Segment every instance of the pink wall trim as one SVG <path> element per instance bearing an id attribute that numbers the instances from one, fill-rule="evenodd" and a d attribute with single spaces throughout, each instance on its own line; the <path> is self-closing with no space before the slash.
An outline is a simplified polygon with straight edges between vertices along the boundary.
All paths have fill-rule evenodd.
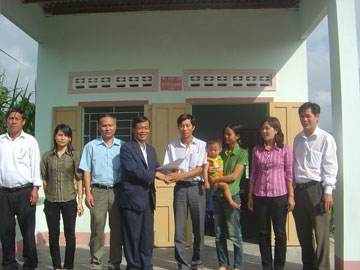
<path id="1" fill-rule="evenodd" d="M 216 69 L 212 70 L 184 70 L 184 91 L 276 91 L 276 70 L 272 69 Z M 271 86 L 261 86 L 263 87 L 255 86 L 248 86 L 226 87 L 193 87 L 189 86 L 189 76 L 192 75 L 230 75 L 228 74 L 234 75 L 252 75 L 271 74 L 272 78 Z"/>
<path id="2" fill-rule="evenodd" d="M 129 100 L 125 101 L 103 101 L 85 102 L 80 102 L 79 101 L 78 106 L 107 106 L 126 105 L 134 105 L 149 104 L 149 101 L 147 100 Z"/>
<path id="3" fill-rule="evenodd" d="M 190 98 L 186 99 L 186 103 L 264 103 L 273 102 L 274 100 L 275 99 L 271 97 L 267 98 L 260 98 L 256 97 L 254 98 Z"/>
<path id="4" fill-rule="evenodd" d="M 360 261 L 344 261 L 340 258 L 337 256 L 335 256 L 335 270 L 359 270 L 360 268 Z"/>
<path id="5" fill-rule="evenodd" d="M 158 81 L 159 74 L 158 70 L 154 69 L 147 69 L 145 70 L 124 70 L 102 71 L 76 72 L 69 72 L 68 79 L 68 94 L 94 93 L 115 92 L 153 92 L 158 91 L 159 79 Z M 147 74 L 152 74 L 154 79 L 154 83 L 152 87 L 146 88 L 139 87 L 129 88 L 107 88 L 85 89 L 81 89 L 73 90 L 72 83 L 73 77 L 84 76 L 96 76 L 117 75 L 121 75 L 128 74 L 132 75 Z"/>

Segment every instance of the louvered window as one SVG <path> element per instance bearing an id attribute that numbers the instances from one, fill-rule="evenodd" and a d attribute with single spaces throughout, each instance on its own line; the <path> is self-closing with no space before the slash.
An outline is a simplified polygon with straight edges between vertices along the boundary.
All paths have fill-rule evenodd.
<path id="1" fill-rule="evenodd" d="M 184 90 L 197 91 L 222 90 L 226 91 L 237 90 L 276 90 L 275 77 L 275 70 L 203 70 L 185 70 L 184 73 L 185 83 Z"/>
<path id="2" fill-rule="evenodd" d="M 126 92 L 157 91 L 158 87 L 158 70 L 140 70 L 138 71 L 117 71 L 91 72 L 69 73 L 69 93 L 94 92 L 113 92 L 120 91 Z"/>

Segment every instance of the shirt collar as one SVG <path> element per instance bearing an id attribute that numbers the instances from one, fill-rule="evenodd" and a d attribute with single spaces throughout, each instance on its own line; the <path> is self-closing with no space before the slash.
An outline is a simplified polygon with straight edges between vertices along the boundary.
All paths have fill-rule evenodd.
<path id="1" fill-rule="evenodd" d="M 144 143 L 145 148 L 143 149 L 142 147 L 142 143 L 135 138 L 135 141 L 138 142 L 139 145 L 141 150 L 147 150 L 146 149 L 146 143 Z"/>
<path id="2" fill-rule="evenodd" d="M 236 156 L 240 154 L 240 148 L 239 144 L 236 144 L 236 145 L 233 150 L 232 149 L 231 155 L 235 155 Z M 225 152 L 226 157 L 228 154 L 228 149 L 226 148 L 224 154 Z"/>
<path id="3" fill-rule="evenodd" d="M 192 140 L 189 145 L 189 146 L 193 144 L 196 145 L 198 142 L 198 140 L 193 136 Z M 178 141 L 178 145 L 181 146 L 186 146 L 182 143 L 181 139 L 181 137 Z"/>
<path id="4" fill-rule="evenodd" d="M 25 138 L 24 132 L 25 133 L 22 129 L 21 132 L 19 136 L 14 140 L 17 140 L 19 138 Z M 7 139 L 12 140 L 7 131 L 5 134 L 4 132 L 4 135 Z"/>
<path id="5" fill-rule="evenodd" d="M 314 136 L 315 137 L 316 137 L 320 134 L 321 130 L 318 126 L 319 125 L 317 125 L 313 133 L 308 137 L 306 135 L 304 129 L 302 132 L 302 137 L 305 137 L 303 138 L 308 139 Z"/>
<path id="6" fill-rule="evenodd" d="M 107 147 L 110 147 L 114 145 L 120 145 L 120 140 L 114 137 L 113 138 L 113 143 L 109 146 Z M 107 146 L 102 137 L 100 137 L 96 140 L 98 140 L 98 144 L 97 142 L 98 145 L 103 144 Z"/>
<path id="7" fill-rule="evenodd" d="M 261 146 L 260 151 L 269 151 L 265 146 L 267 145 L 265 143 Z M 273 149 L 277 151 L 281 150 L 280 149 L 275 141 L 274 148 Z"/>
<path id="8" fill-rule="evenodd" d="M 55 147 L 52 151 L 52 155 L 57 155 L 57 150 Z M 69 155 L 70 157 L 70 153 L 68 149 L 66 149 L 65 154 Z"/>

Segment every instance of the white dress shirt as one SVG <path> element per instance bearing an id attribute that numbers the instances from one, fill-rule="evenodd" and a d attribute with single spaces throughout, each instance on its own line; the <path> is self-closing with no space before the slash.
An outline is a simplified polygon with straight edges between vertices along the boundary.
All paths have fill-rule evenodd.
<path id="1" fill-rule="evenodd" d="M 148 163 L 146 148 L 146 143 L 144 143 L 144 148 L 141 146 L 143 146 L 141 142 L 140 142 L 136 139 L 135 139 L 138 143 L 143 155 L 145 161 L 147 166 L 147 168 L 149 168 Z"/>
<path id="2" fill-rule="evenodd" d="M 181 141 L 181 139 L 176 140 L 170 143 L 167 148 L 165 155 L 164 164 L 165 165 L 176 160 L 180 158 L 185 158 L 183 162 L 179 166 L 179 173 L 183 173 L 191 171 L 197 167 L 205 165 L 208 162 L 206 161 L 207 155 L 207 148 L 205 142 L 194 137 L 193 139 L 187 148 Z M 182 179 L 182 181 L 204 181 L 202 174 L 199 175 L 192 178 Z"/>
<path id="3" fill-rule="evenodd" d="M 31 183 L 35 186 L 40 187 L 42 183 L 40 175 L 40 153 L 38 143 L 34 137 L 22 131 L 20 135 L 13 142 L 7 133 L 0 135 L 0 186 L 3 187 L 12 188 L 17 187 Z"/>
<path id="4" fill-rule="evenodd" d="M 332 194 L 333 189 L 335 189 L 336 179 L 338 168 L 336 149 L 336 144 L 334 138 L 328 133 L 318 127 L 315 130 L 308 138 L 302 130 L 294 139 L 294 173 L 296 183 L 305 183 L 313 180 L 322 182 L 326 194 Z"/>

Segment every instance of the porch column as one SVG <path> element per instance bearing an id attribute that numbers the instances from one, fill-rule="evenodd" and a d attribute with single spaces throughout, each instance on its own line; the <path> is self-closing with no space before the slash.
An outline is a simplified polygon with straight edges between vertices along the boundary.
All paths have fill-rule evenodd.
<path id="1" fill-rule="evenodd" d="M 360 269 L 360 213 L 359 209 L 360 187 L 360 108 L 359 70 L 356 31 L 355 4 L 355 0 L 329 0 L 328 7 L 328 16 L 330 51 L 330 65 L 331 73 L 333 129 L 338 148 L 339 170 L 337 187 L 335 193 L 335 270 L 344 270 Z"/>

